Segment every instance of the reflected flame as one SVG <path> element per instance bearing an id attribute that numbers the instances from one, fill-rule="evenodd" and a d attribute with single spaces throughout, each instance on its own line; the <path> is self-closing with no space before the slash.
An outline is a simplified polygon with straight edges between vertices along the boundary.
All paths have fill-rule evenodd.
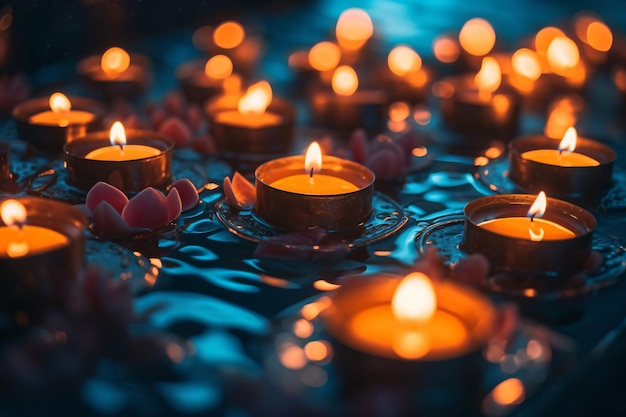
<path id="1" fill-rule="evenodd" d="M 115 121 L 110 129 L 110 134 L 109 136 L 111 145 L 123 147 L 127 142 L 125 129 L 123 125 L 120 121 Z"/>
<path id="2" fill-rule="evenodd" d="M 550 68 L 554 73 L 561 75 L 567 75 L 567 70 L 575 67 L 578 65 L 580 58 L 579 50 L 574 41 L 565 36 L 559 36 L 554 38 L 547 49 L 547 57 Z"/>
<path id="3" fill-rule="evenodd" d="M 329 357 L 332 353 L 332 348 L 330 344 L 326 341 L 322 340 L 315 340 L 307 343 L 304 347 L 304 351 L 307 358 L 311 361 L 319 362 L 323 361 Z"/>
<path id="4" fill-rule="evenodd" d="M 492 391 L 492 399 L 498 404 L 503 405 L 518 404 L 523 401 L 525 393 L 524 387 L 521 381 L 516 378 L 509 378 L 496 386 Z"/>
<path id="5" fill-rule="evenodd" d="M 341 57 L 341 52 L 338 46 L 334 43 L 325 41 L 326 42 L 320 42 L 312 47 L 308 54 L 308 59 L 310 66 L 319 71 L 329 71 L 335 68 L 339 64 Z"/>
<path id="6" fill-rule="evenodd" d="M 458 43 L 455 39 L 450 36 L 446 35 L 440 35 L 434 39 L 432 47 L 435 57 L 441 62 L 446 63 L 450 63 L 454 62 L 458 59 L 460 52 L 460 47 Z"/>
<path id="7" fill-rule="evenodd" d="M 531 80 L 537 80 L 541 75 L 541 64 L 537 55 L 535 52 L 527 48 L 521 48 L 514 53 L 512 57 L 512 64 L 515 72 Z"/>
<path id="8" fill-rule="evenodd" d="M 540 226 L 535 226 L 535 223 L 532 223 L 530 228 L 529 229 L 529 236 L 531 241 L 542 241 L 545 235 L 544 229 Z"/>
<path id="9" fill-rule="evenodd" d="M 546 210 L 547 202 L 547 198 L 545 192 L 541 191 L 531 206 L 527 214 L 531 219 L 537 217 L 542 217 Z"/>
<path id="10" fill-rule="evenodd" d="M 343 47 L 350 50 L 355 50 L 364 45 L 373 34 L 373 24 L 371 18 L 364 10 L 357 8 L 350 8 L 342 12 L 339 17 L 336 26 L 336 37 L 339 44 Z"/>
<path id="11" fill-rule="evenodd" d="M 233 70 L 233 64 L 230 58 L 224 55 L 215 55 L 206 62 L 205 66 L 204 71 L 207 77 L 217 79 L 224 79 L 228 77 L 232 74 Z"/>
<path id="12" fill-rule="evenodd" d="M 245 114 L 262 114 L 270 104 L 272 100 L 272 89 L 270 85 L 267 81 L 260 81 L 249 87 L 245 95 L 238 101 L 238 111 Z"/>
<path id="13" fill-rule="evenodd" d="M 462 48 L 470 54 L 476 56 L 483 56 L 490 52 L 495 44 L 496 39 L 496 35 L 494 30 L 490 23 L 484 19 L 480 18 L 474 18 L 467 21 L 463 26 L 459 34 L 459 41 Z"/>
<path id="14" fill-rule="evenodd" d="M 128 69 L 130 65 L 130 56 L 124 49 L 117 47 L 113 47 L 105 51 L 101 58 L 101 67 L 103 71 L 107 74 L 111 76 L 116 76 L 122 73 Z"/>
<path id="15" fill-rule="evenodd" d="M 393 48 L 388 55 L 388 65 L 391 71 L 398 76 L 402 76 L 412 72 L 418 71 L 422 66 L 422 59 L 410 46 L 401 45 Z"/>
<path id="16" fill-rule="evenodd" d="M 306 153 L 305 158 L 305 172 L 313 174 L 318 173 L 322 167 L 322 155 L 321 148 L 317 141 L 313 141 L 309 146 Z"/>
<path id="17" fill-rule="evenodd" d="M 344 65 L 337 68 L 334 73 L 332 79 L 332 88 L 334 92 L 340 95 L 346 96 L 350 96 L 354 94 L 358 88 L 358 77 L 355 70 L 351 67 L 346 65 Z"/>
<path id="18" fill-rule="evenodd" d="M 474 78 L 474 80 L 479 90 L 480 94 L 490 94 L 499 87 L 501 80 L 501 73 L 500 68 L 496 60 L 490 57 L 483 58 L 481 68 Z"/>
<path id="19" fill-rule="evenodd" d="M 50 96 L 49 101 L 49 105 L 51 109 L 54 113 L 62 113 L 70 111 L 71 107 L 71 103 L 69 99 L 64 94 L 59 92 L 55 92 Z"/>
<path id="20" fill-rule="evenodd" d="M 245 37 L 245 31 L 242 25 L 235 21 L 226 21 L 218 26 L 213 33 L 213 40 L 216 45 L 224 49 L 231 49 L 240 45 L 243 41 Z"/>
<path id="21" fill-rule="evenodd" d="M 566 131 L 558 147 L 559 151 L 564 152 L 572 152 L 576 149 L 577 135 L 577 130 L 573 127 L 569 127 Z"/>
<path id="22" fill-rule="evenodd" d="M 24 205 L 18 201 L 13 199 L 8 199 L 0 204 L 0 217 L 6 226 L 19 226 L 23 225 L 26 221 L 27 217 L 27 213 L 26 209 Z"/>
<path id="23" fill-rule="evenodd" d="M 398 319 L 413 322 L 426 322 L 435 314 L 436 308 L 436 296 L 429 278 L 424 274 L 420 272 L 416 272 L 408 275 L 402 279 L 395 291 L 392 301 L 392 309 L 394 314 Z"/>

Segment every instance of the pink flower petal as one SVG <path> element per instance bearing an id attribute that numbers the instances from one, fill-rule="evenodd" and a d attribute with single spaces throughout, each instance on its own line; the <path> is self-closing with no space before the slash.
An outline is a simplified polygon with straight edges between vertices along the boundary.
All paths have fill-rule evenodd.
<path id="1" fill-rule="evenodd" d="M 362 164 L 368 159 L 369 151 L 369 147 L 367 143 L 367 137 L 365 131 L 362 129 L 356 129 L 352 134 L 350 138 L 350 149 L 352 153 L 352 157 L 353 161 Z"/>
<path id="2" fill-rule="evenodd" d="M 180 197 L 183 211 L 188 210 L 196 206 L 199 200 L 199 196 L 195 186 L 189 179 L 185 178 L 181 178 L 172 184 L 172 188 L 176 188 Z"/>
<path id="3" fill-rule="evenodd" d="M 193 149 L 198 153 L 204 155 L 214 155 L 217 151 L 215 143 L 213 139 L 210 135 L 201 135 L 194 140 L 192 144 Z"/>
<path id="4" fill-rule="evenodd" d="M 102 182 L 98 182 L 88 191 L 86 198 L 86 206 L 90 213 L 94 213 L 95 208 L 102 202 L 105 201 L 109 203 L 117 212 L 121 214 L 122 210 L 129 201 L 127 196 L 121 191 L 108 183 Z"/>
<path id="5" fill-rule="evenodd" d="M 173 221 L 177 219 L 180 215 L 182 211 L 182 202 L 177 188 L 172 187 L 169 192 L 166 198 L 166 202 L 168 210 L 168 223 Z"/>
<path id="6" fill-rule="evenodd" d="M 182 120 L 177 116 L 171 116 L 164 121 L 160 126 L 158 130 L 159 133 L 172 139 L 175 143 L 177 147 L 183 147 L 191 145 L 193 137 L 193 133 L 190 127 Z"/>
<path id="7" fill-rule="evenodd" d="M 154 188 L 150 187 L 143 190 L 138 194 L 129 200 L 128 204 L 124 208 L 121 215 L 132 228 L 155 228 L 168 224 L 169 214 L 165 196 Z"/>
<path id="8" fill-rule="evenodd" d="M 118 234 L 122 235 L 129 234 L 131 231 L 130 227 L 120 214 L 112 205 L 105 201 L 101 201 L 94 210 L 92 215 L 93 227 L 96 232 L 103 233 Z"/>

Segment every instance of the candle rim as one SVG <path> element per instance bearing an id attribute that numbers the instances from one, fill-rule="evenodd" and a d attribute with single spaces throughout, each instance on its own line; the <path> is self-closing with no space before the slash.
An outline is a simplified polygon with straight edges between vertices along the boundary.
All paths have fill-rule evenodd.
<path id="1" fill-rule="evenodd" d="M 48 102 L 50 96 L 29 99 L 15 106 L 12 111 L 12 117 L 19 122 L 27 124 L 31 126 L 41 126 L 29 123 L 29 119 L 34 115 L 46 111 L 51 111 Z M 65 95 L 72 102 L 72 107 L 71 111 L 82 111 L 90 113 L 94 116 L 92 120 L 85 124 L 88 125 L 98 123 L 105 112 L 105 108 L 103 104 L 96 100 L 90 98 L 78 96 Z M 61 129 L 66 129 L 77 124 L 71 124 L 67 126 L 52 126 Z"/>
<path id="2" fill-rule="evenodd" d="M 582 136 L 578 136 L 575 152 L 597 160 L 600 165 L 590 166 L 558 166 L 559 169 L 576 170 L 583 170 L 596 169 L 600 166 L 607 166 L 613 164 L 617 157 L 617 153 L 609 146 L 597 140 Z M 513 139 L 508 145 L 509 155 L 522 159 L 525 163 L 546 166 L 552 165 L 528 159 L 522 156 L 524 152 L 536 150 L 558 150 L 559 143 L 559 139 L 552 139 L 540 133 L 535 135 L 524 136 Z"/>
<path id="3" fill-rule="evenodd" d="M 142 129 L 126 129 L 127 142 L 126 145 L 142 145 L 151 146 L 161 151 L 159 154 L 137 159 L 125 161 L 116 161 L 92 160 L 85 157 L 89 152 L 99 148 L 112 146 L 109 137 L 109 131 L 101 131 L 89 133 L 81 137 L 75 139 L 65 144 L 64 151 L 66 158 L 73 158 L 86 161 L 93 161 L 93 163 L 130 163 L 140 161 L 150 161 L 172 152 L 175 145 L 171 139 L 154 131 Z"/>

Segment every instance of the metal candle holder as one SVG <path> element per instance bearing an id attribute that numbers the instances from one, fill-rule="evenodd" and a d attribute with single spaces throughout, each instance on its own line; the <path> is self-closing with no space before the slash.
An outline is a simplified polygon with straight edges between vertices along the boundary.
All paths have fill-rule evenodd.
<path id="1" fill-rule="evenodd" d="M 482 253 L 488 258 L 494 271 L 502 271 L 521 272 L 546 277 L 567 277 L 584 270 L 584 265 L 592 251 L 592 234 L 597 222 L 592 214 L 580 207 L 568 202 L 547 197 L 547 208 L 542 218 L 556 223 L 572 231 L 576 236 L 567 239 L 535 241 L 507 236 L 487 230 L 478 225 L 482 222 L 498 218 L 515 217 L 525 217 L 536 196 L 521 194 L 505 194 L 478 198 L 469 203 L 464 207 L 465 219 L 465 227 L 462 248 L 467 253 Z"/>
<path id="2" fill-rule="evenodd" d="M 96 132 L 86 135 L 75 141 L 68 143 L 64 148 L 66 168 L 68 173 L 68 183 L 86 191 L 99 181 L 106 182 L 125 192 L 138 192 L 148 187 L 162 188 L 168 185 L 171 179 L 173 141 L 152 131 L 128 129 L 126 133 L 128 145 L 136 144 L 150 146 L 158 149 L 162 152 L 157 155 L 135 160 L 123 161 L 103 161 L 84 158 L 89 152 L 103 147 L 110 146 L 109 131 Z"/>
<path id="3" fill-rule="evenodd" d="M 509 143 L 510 179 L 529 193 L 535 193 L 542 190 L 549 195 L 558 198 L 583 204 L 597 202 L 612 185 L 612 175 L 614 162 L 617 155 L 610 147 L 599 142 L 586 138 L 578 137 L 575 152 L 591 157 L 599 162 L 599 166 L 566 167 L 547 164 L 526 159 L 521 155 L 525 152 L 540 149 L 558 149 L 559 141 L 540 135 L 534 135 L 515 139 Z"/>
<path id="4" fill-rule="evenodd" d="M 136 54 L 131 54 L 131 63 L 126 74 L 118 78 L 106 77 L 103 72 L 101 66 L 101 55 L 93 55 L 83 59 L 78 63 L 77 70 L 78 75 L 82 78 L 83 82 L 88 88 L 101 94 L 108 99 L 120 97 L 131 97 L 136 96 L 144 92 L 151 83 L 152 74 L 150 61 L 147 56 Z"/>
<path id="5" fill-rule="evenodd" d="M 12 110 L 12 116 L 15 120 L 18 136 L 23 140 L 42 150 L 54 153 L 62 151 L 64 145 L 77 137 L 83 136 L 89 132 L 96 131 L 102 128 L 102 119 L 105 112 L 105 108 L 101 103 L 87 98 L 68 96 L 72 106 L 72 110 L 81 110 L 93 113 L 94 117 L 89 123 L 79 124 L 74 123 L 67 126 L 53 126 L 38 124 L 34 124 L 29 121 L 30 117 L 38 113 L 50 110 L 48 97 L 42 97 L 29 100 L 19 104 Z"/>
<path id="6" fill-rule="evenodd" d="M 176 77 L 185 97 L 190 101 L 198 103 L 203 103 L 207 100 L 223 93 L 223 80 L 210 78 L 204 75 L 204 68 L 206 61 L 196 60 L 181 64 L 176 71 Z"/>
<path id="7" fill-rule="evenodd" d="M 271 183 L 286 176 L 304 173 L 305 157 L 301 155 L 276 159 L 265 163 L 258 167 L 255 173 L 256 181 L 256 200 L 254 211 L 257 216 L 269 224 L 287 232 L 300 231 L 316 227 L 332 230 L 355 228 L 368 219 L 372 212 L 373 187 L 375 176 L 368 168 L 354 162 L 330 156 L 324 156 L 323 166 L 319 173 L 334 176 L 349 181 L 358 187 L 358 191 L 329 195 L 309 195 L 286 191 L 272 187 Z"/>

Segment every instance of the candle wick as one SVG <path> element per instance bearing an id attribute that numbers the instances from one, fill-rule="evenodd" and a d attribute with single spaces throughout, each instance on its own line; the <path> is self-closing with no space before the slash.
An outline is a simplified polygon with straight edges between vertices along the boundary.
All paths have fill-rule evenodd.
<path id="1" fill-rule="evenodd" d="M 122 152 L 124 151 L 124 147 L 123 144 L 120 143 L 119 145 L 121 153 Z"/>
<path id="2" fill-rule="evenodd" d="M 314 167 L 311 167 L 310 172 L 310 178 L 313 178 L 314 171 Z"/>
<path id="3" fill-rule="evenodd" d="M 536 215 L 537 214 L 530 214 L 530 220 L 531 224 L 533 222 Z"/>

